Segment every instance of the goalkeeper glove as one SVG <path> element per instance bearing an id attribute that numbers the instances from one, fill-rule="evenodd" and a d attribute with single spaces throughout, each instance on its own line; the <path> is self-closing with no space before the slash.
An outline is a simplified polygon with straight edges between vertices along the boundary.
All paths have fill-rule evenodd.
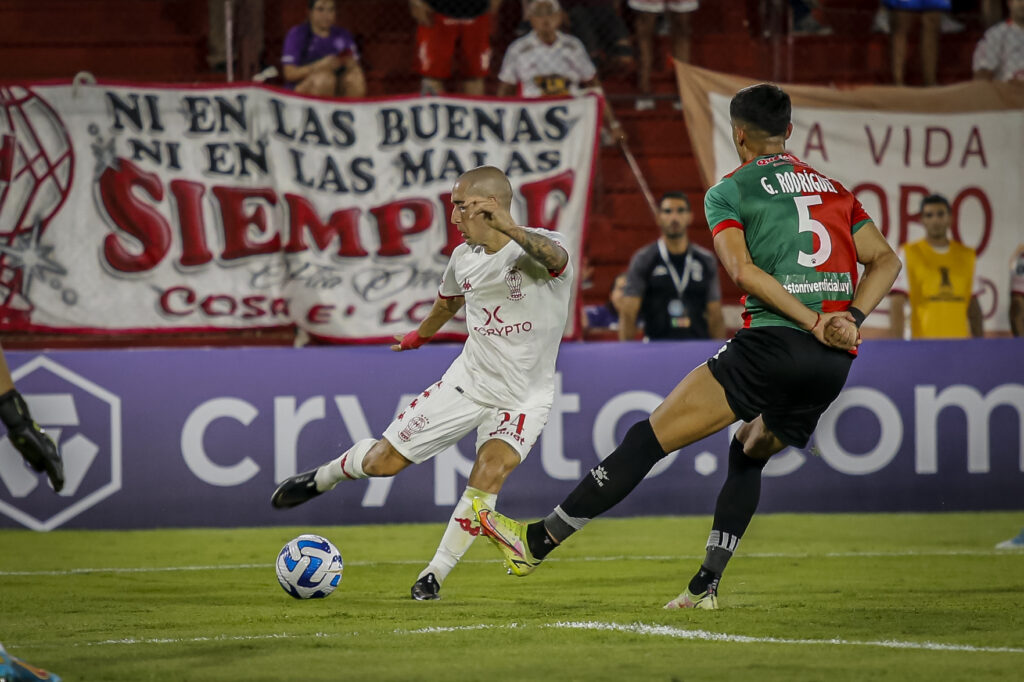
<path id="1" fill-rule="evenodd" d="M 10 441 L 32 468 L 40 472 L 45 471 L 55 491 L 59 492 L 63 488 L 65 480 L 63 463 L 58 448 L 51 438 L 32 419 L 25 401 L 15 388 L 0 396 L 0 420 L 6 425 Z"/>

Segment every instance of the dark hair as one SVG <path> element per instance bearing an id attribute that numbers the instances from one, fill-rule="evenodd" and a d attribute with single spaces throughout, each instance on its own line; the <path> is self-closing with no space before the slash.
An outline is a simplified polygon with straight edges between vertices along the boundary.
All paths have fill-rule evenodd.
<path id="1" fill-rule="evenodd" d="M 791 103 L 789 95 L 775 84 L 762 83 L 739 90 L 730 102 L 730 115 L 731 119 L 749 124 L 773 137 L 783 135 L 791 121 Z"/>
<path id="2" fill-rule="evenodd" d="M 684 201 L 686 204 L 688 209 L 692 208 L 691 203 L 688 197 L 684 192 L 678 191 L 671 191 L 663 193 L 658 203 L 659 207 L 667 199 L 672 199 Z"/>
<path id="3" fill-rule="evenodd" d="M 947 211 L 951 213 L 951 207 L 949 202 L 944 196 L 937 194 L 932 194 L 925 197 L 922 201 L 920 210 L 923 212 L 926 206 L 932 204 L 939 204 L 944 205 Z"/>
<path id="4" fill-rule="evenodd" d="M 311 20 L 307 20 L 304 25 L 305 29 L 302 51 L 300 52 L 299 63 L 295 66 L 303 66 L 307 64 L 308 53 L 312 46 L 314 35 Z M 307 0 L 308 11 L 311 11 L 319 0 Z"/>

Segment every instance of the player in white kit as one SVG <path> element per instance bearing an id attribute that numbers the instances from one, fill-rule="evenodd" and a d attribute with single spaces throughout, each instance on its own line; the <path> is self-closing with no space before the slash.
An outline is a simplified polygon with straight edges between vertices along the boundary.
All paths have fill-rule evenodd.
<path id="1" fill-rule="evenodd" d="M 451 197 L 454 207 L 451 219 L 466 239 L 453 252 L 439 287 L 437 300 L 418 328 L 401 337 L 391 350 L 412 350 L 426 343 L 465 304 L 468 335 L 464 348 L 439 381 L 422 392 L 391 422 L 380 440 L 364 439 L 337 458 L 309 472 L 293 476 L 280 483 L 271 500 L 276 508 L 294 507 L 348 480 L 394 475 L 410 465 L 425 462 L 476 428 L 476 459 L 466 488 L 456 506 L 436 553 L 410 590 L 416 600 L 439 599 L 439 587 L 480 532 L 472 507 L 474 496 L 490 501 L 491 508 L 508 474 L 524 459 L 546 423 L 553 399 L 555 363 L 561 337 L 566 325 L 574 275 L 563 235 L 556 232 L 517 226 L 509 214 L 513 191 L 506 175 L 495 167 L 480 167 L 463 174 L 455 183 Z"/>

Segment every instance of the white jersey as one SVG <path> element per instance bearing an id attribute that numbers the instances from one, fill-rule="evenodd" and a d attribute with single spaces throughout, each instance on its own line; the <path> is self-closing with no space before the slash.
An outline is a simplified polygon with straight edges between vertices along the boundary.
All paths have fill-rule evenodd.
<path id="1" fill-rule="evenodd" d="M 506 51 L 498 77 L 501 82 L 521 86 L 521 96 L 526 97 L 536 97 L 577 94 L 579 84 L 589 81 L 595 77 L 596 69 L 582 42 L 574 36 L 559 32 L 554 43 L 549 45 L 541 41 L 535 32 L 531 32 L 512 42 Z"/>
<path id="2" fill-rule="evenodd" d="M 1018 249 L 1011 264 L 1011 293 L 1016 294 L 1024 295 L 1024 243 Z"/>
<path id="3" fill-rule="evenodd" d="M 1024 28 L 1008 19 L 988 29 L 977 45 L 973 57 L 973 71 L 986 69 L 993 71 L 995 80 L 1002 81 L 1024 81 Z"/>
<path id="4" fill-rule="evenodd" d="M 561 338 L 567 322 L 574 275 L 570 260 L 561 273 L 550 272 L 525 252 L 517 242 L 510 240 L 501 250 L 488 255 L 482 246 L 459 245 L 453 252 L 439 288 L 441 297 L 464 296 L 468 335 L 463 350 L 441 379 L 456 386 L 468 397 L 484 405 L 509 408 L 550 406 L 553 401 L 555 364 Z M 566 238 L 559 233 L 535 228 L 524 228 L 530 232 L 541 233 L 565 248 Z"/>

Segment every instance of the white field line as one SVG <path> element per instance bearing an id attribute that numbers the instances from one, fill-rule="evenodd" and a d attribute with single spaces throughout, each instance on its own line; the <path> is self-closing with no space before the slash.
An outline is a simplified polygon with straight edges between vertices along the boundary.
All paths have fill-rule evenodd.
<path id="1" fill-rule="evenodd" d="M 1024 653 L 1024 648 L 1008 647 L 989 647 L 960 644 L 890 640 L 800 639 L 749 636 L 698 630 L 691 630 L 662 625 L 652 625 L 641 623 L 624 624 L 593 621 L 557 621 L 552 623 L 534 625 L 510 624 L 479 624 L 447 627 L 435 626 L 409 630 L 396 629 L 391 633 L 398 636 L 448 633 L 479 630 L 540 629 L 590 630 L 618 632 L 623 634 L 725 643 L 873 647 L 893 649 L 982 653 Z M 72 644 L 73 647 L 124 646 L 267 640 L 294 640 L 332 638 L 355 635 L 359 633 L 328 633 L 318 632 L 311 634 L 272 633 L 260 635 L 229 636 L 225 635 L 182 638 L 131 638 L 102 640 Z M 10 649 L 34 649 L 68 645 L 62 644 L 30 644 L 10 646 Z"/>
<path id="2" fill-rule="evenodd" d="M 215 642 L 266 640 L 285 640 L 331 638 L 342 636 L 340 634 L 318 632 L 309 634 L 272 633 L 257 635 L 243 635 L 233 636 L 225 635 L 201 636 L 182 638 L 130 638 L 99 640 L 88 642 L 53 644 L 43 643 L 19 645 L 5 645 L 8 650 L 21 649 L 33 649 L 67 647 L 89 647 L 119 645 L 174 644 L 182 644 Z"/>
<path id="3" fill-rule="evenodd" d="M 889 640 L 801 639 L 747 636 L 712 632 L 704 630 L 690 630 L 662 625 L 650 625 L 642 623 L 623 624 L 591 621 L 558 621 L 553 623 L 543 624 L 534 627 L 559 629 L 611 631 L 631 634 L 728 643 L 755 643 L 799 645 L 865 646 L 886 648 L 916 650 L 997 653 L 1024 653 L 1024 648 L 1006 647 L 987 647 L 959 644 Z M 483 624 L 468 626 L 442 627 L 430 627 L 405 631 L 396 629 L 395 634 L 429 634 L 484 629 L 515 629 L 529 627 L 513 623 L 506 625 L 493 625 Z"/>
<path id="4" fill-rule="evenodd" d="M 993 550 L 958 550 L 870 552 L 788 553 L 743 553 L 742 558 L 767 559 L 866 558 L 931 557 L 960 556 L 1024 556 L 1024 553 Z M 0 571 L 0 577 L 11 576 L 63 576 L 99 573 L 141 573 L 265 569 L 272 567 L 273 563 L 250 563 L 245 564 L 197 565 L 150 567 L 89 567 L 54 570 L 24 571 Z M 606 562 L 619 561 L 667 561 L 704 559 L 704 555 L 632 555 L 555 557 L 545 560 L 549 563 Z M 392 565 L 422 565 L 424 560 L 409 560 L 359 561 L 345 561 L 345 567 L 368 567 Z M 460 562 L 466 564 L 479 564 L 501 562 L 497 556 L 493 559 L 467 559 Z"/>
<path id="5" fill-rule="evenodd" d="M 1024 653 L 1024 648 L 1008 647 L 988 647 L 958 644 L 888 640 L 847 640 L 838 638 L 828 639 L 798 639 L 767 637 L 755 637 L 712 632 L 701 630 L 686 630 L 668 626 L 637 623 L 625 625 L 619 624 L 584 621 L 582 622 L 558 622 L 548 626 L 556 628 L 613 631 L 645 635 L 665 636 L 674 638 L 735 643 L 758 643 L 800 645 L 866 646 L 897 649 L 997 653 Z"/>

